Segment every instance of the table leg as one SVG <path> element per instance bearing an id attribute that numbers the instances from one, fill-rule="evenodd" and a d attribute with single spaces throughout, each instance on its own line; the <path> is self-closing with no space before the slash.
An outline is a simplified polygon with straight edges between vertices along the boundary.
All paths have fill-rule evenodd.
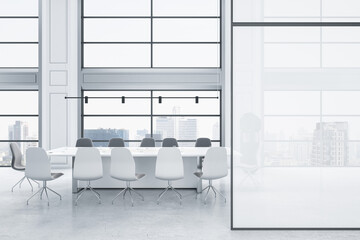
<path id="1" fill-rule="evenodd" d="M 199 156 L 197 156 L 197 171 L 200 172 L 201 172 L 202 168 L 201 170 L 202 162 L 201 164 L 202 158 Z M 202 189 L 202 180 L 203 179 L 199 178 L 197 186 L 197 193 L 200 193 Z"/>
<path id="2" fill-rule="evenodd" d="M 74 167 L 74 163 L 75 157 L 72 157 L 72 193 L 78 193 L 78 181 L 73 178 Z"/>

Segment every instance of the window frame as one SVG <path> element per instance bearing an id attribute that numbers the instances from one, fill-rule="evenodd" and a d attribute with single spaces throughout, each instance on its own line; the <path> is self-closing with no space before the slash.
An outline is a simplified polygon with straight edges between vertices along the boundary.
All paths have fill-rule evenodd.
<path id="1" fill-rule="evenodd" d="M 38 107 L 38 111 L 37 114 L 0 114 L 0 118 L 13 117 L 22 117 L 37 118 L 38 124 L 38 136 L 36 140 L 14 140 L 4 139 L 0 139 L 0 143 L 37 143 L 39 147 L 40 145 L 41 130 L 40 125 L 40 111 L 39 107 Z M 37 92 L 38 96 L 37 95 L 38 106 L 39 106 L 39 90 L 35 89 L 0 89 L 0 93 L 3 92 L 19 92 L 28 91 Z M 10 165 L 0 165 L 0 167 L 11 167 L 11 163 Z M 23 155 L 26 153 L 22 153 Z"/>
<path id="2" fill-rule="evenodd" d="M 81 89 L 81 96 L 83 100 L 85 96 L 84 93 L 87 92 L 102 91 L 106 92 L 119 91 L 125 92 L 124 91 L 132 92 L 130 91 L 137 91 L 150 92 L 150 99 L 149 97 L 150 105 L 150 114 L 85 114 L 84 111 L 85 104 L 84 101 L 81 101 L 81 134 L 80 132 L 81 137 L 84 137 L 84 123 L 86 117 L 124 117 L 143 117 L 150 118 L 150 131 L 149 133 L 152 138 L 156 134 L 154 131 L 154 120 L 158 117 L 211 117 L 215 117 L 219 119 L 219 139 L 211 139 L 211 142 L 218 143 L 221 147 L 223 142 L 222 135 L 222 100 L 221 96 L 222 90 L 220 89 L 216 90 L 212 89 L 208 89 L 192 90 L 184 89 L 180 90 L 168 89 L 136 90 L 126 90 L 118 89 L 114 90 L 104 89 Z M 207 91 L 218 92 L 219 110 L 219 114 L 204 114 L 200 115 L 192 114 L 176 114 L 178 115 L 170 114 L 153 114 L 153 101 L 159 99 L 153 96 L 153 92 L 163 92 L 161 91 L 188 92 L 202 92 Z M 191 142 L 195 143 L 197 139 L 186 139 L 182 140 L 178 139 L 177 141 L 180 143 L 184 142 L 186 143 Z M 123 139 L 125 143 L 129 143 L 136 142 L 141 143 L 141 138 L 140 140 L 130 139 L 127 140 Z M 93 140 L 93 142 L 107 142 L 110 140 Z M 157 143 L 163 140 L 155 140 Z"/>
<path id="3" fill-rule="evenodd" d="M 1 14 L 0 19 L 37 19 L 38 37 L 37 41 L 26 41 L 22 42 L 18 41 L 8 41 L 4 42 L 0 41 L 0 45 L 7 45 L 5 44 L 12 45 L 18 45 L 16 44 L 23 45 L 36 45 L 37 47 L 37 65 L 36 67 L 28 66 L 17 66 L 13 67 L 9 66 L 5 67 L 4 66 L 0 66 L 0 70 L 13 69 L 40 69 L 40 65 L 41 51 L 40 47 L 41 31 L 41 25 L 40 23 L 41 19 L 40 15 L 41 5 L 40 0 L 37 1 L 39 11 L 37 16 L 33 16 L 17 15 L 12 15 L 6 16 L 2 15 Z"/>
<path id="4" fill-rule="evenodd" d="M 219 16 L 153 16 L 153 0 L 149 0 L 151 9 L 150 16 L 84 16 L 84 1 L 86 0 L 81 0 L 80 33 L 80 58 L 81 56 L 80 65 L 80 69 L 221 69 L 222 67 L 222 51 L 223 53 L 222 35 L 223 28 L 222 23 L 223 22 L 222 9 L 223 0 L 218 0 L 219 8 Z M 150 29 L 150 42 L 84 42 L 84 19 L 97 19 L 95 18 L 102 19 L 150 19 L 151 24 Z M 153 41 L 153 19 L 219 19 L 219 42 L 158 42 Z M 150 45 L 150 66 L 148 67 L 85 67 L 84 64 L 84 44 L 143 44 Z M 182 44 L 186 45 L 197 44 L 207 45 L 209 44 L 218 46 L 218 66 L 216 67 L 154 67 L 154 58 L 153 45 L 162 45 L 164 44 L 166 45 L 171 44 Z"/>

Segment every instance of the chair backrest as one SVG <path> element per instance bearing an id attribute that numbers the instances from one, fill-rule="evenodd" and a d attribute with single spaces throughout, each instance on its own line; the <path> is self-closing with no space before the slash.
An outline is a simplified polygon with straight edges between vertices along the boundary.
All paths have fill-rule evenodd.
<path id="1" fill-rule="evenodd" d="M 156 165 L 155 176 L 160 178 L 167 179 L 175 179 L 182 178 L 184 175 L 184 170 L 183 159 L 180 150 L 177 148 L 160 148 L 160 149 L 157 156 Z"/>
<path id="2" fill-rule="evenodd" d="M 176 139 L 174 138 L 164 138 L 162 143 L 162 147 L 178 147 L 178 143 Z"/>
<path id="3" fill-rule="evenodd" d="M 93 143 L 91 139 L 87 138 L 82 138 L 78 139 L 76 143 L 76 147 L 93 147 Z"/>
<path id="4" fill-rule="evenodd" d="M 125 143 L 123 139 L 121 138 L 113 138 L 109 140 L 109 142 L 108 147 L 125 147 Z"/>
<path id="5" fill-rule="evenodd" d="M 111 151 L 111 160 L 110 175 L 113 177 L 126 180 L 127 179 L 134 179 L 135 175 L 135 162 L 133 157 L 129 149 L 125 148 L 113 148 Z"/>
<path id="6" fill-rule="evenodd" d="M 73 177 L 76 179 L 84 180 L 89 179 L 94 179 L 101 178 L 103 175 L 103 169 L 101 156 L 99 151 L 97 148 L 89 147 L 81 147 L 83 148 L 78 148 L 75 158 L 74 164 Z"/>
<path id="7" fill-rule="evenodd" d="M 141 142 L 140 147 L 155 147 L 155 140 L 152 138 L 143 138 Z"/>
<path id="8" fill-rule="evenodd" d="M 211 147 L 206 153 L 205 158 L 203 164 L 203 178 L 211 178 L 215 179 L 224 177 L 228 175 L 227 154 L 226 148 L 222 147 Z"/>
<path id="9" fill-rule="evenodd" d="M 211 147 L 211 140 L 208 138 L 199 138 L 196 140 L 195 147 Z"/>
<path id="10" fill-rule="evenodd" d="M 46 152 L 43 148 L 37 147 L 32 147 L 27 149 L 26 154 L 26 163 L 25 176 L 32 179 L 42 181 L 51 180 L 51 170 L 50 161 Z"/>
<path id="11" fill-rule="evenodd" d="M 17 143 L 10 143 L 10 148 L 12 155 L 11 167 L 16 170 L 23 170 L 25 166 L 22 163 L 22 159 L 23 157 L 20 149 Z"/>

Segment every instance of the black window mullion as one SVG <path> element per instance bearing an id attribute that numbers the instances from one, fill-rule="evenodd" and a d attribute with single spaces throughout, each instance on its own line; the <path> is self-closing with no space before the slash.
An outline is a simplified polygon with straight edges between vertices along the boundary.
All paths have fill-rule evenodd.
<path id="1" fill-rule="evenodd" d="M 150 67 L 127 67 L 123 66 L 111 67 L 101 67 L 101 69 L 150 69 L 154 68 L 161 69 L 217 69 L 221 68 L 221 53 L 222 55 L 221 43 L 222 39 L 221 34 L 222 29 L 221 24 L 222 19 L 221 12 L 222 7 L 221 4 L 221 0 L 218 0 L 219 8 L 219 15 L 215 16 L 154 16 L 154 4 L 153 0 L 150 0 L 150 16 L 84 16 L 84 5 L 82 0 L 81 21 L 82 30 L 81 37 L 81 44 L 82 58 L 81 62 L 82 68 L 85 68 L 84 63 L 84 44 L 138 44 L 138 42 L 84 42 L 83 36 L 84 32 L 83 26 L 84 18 L 115 18 L 143 18 L 150 19 L 150 42 L 144 43 L 142 44 L 150 44 Z M 220 33 L 219 42 L 154 42 L 154 19 L 177 19 L 220 19 L 220 25 L 219 29 Z M 221 48 L 217 51 L 218 57 L 217 66 L 213 67 L 201 67 L 197 66 L 177 67 L 158 67 L 154 66 L 154 44 L 217 44 Z M 85 67 L 90 69 L 93 68 L 99 68 L 97 67 Z"/>
<path id="2" fill-rule="evenodd" d="M 150 42 L 151 40 L 151 64 L 150 68 L 153 68 L 153 0 L 151 0 L 151 32 L 150 30 L 151 37 Z M 152 135 L 152 130 L 151 132 L 151 137 Z"/>
<path id="3" fill-rule="evenodd" d="M 150 118 L 150 133 L 151 137 L 154 137 L 154 118 L 157 117 L 175 117 L 173 118 L 180 117 L 211 117 L 218 118 L 220 126 L 219 132 L 220 130 L 220 135 L 219 139 L 211 139 L 212 142 L 219 142 L 221 145 L 221 97 L 219 97 L 220 105 L 220 110 L 219 114 L 206 114 L 202 115 L 190 114 L 182 114 L 178 115 L 168 114 L 154 114 L 154 100 L 158 97 L 154 97 L 154 90 L 148 90 L 150 93 L 150 114 L 93 114 L 84 114 L 84 109 L 85 105 L 82 100 L 81 103 L 81 136 L 84 137 L 84 121 L 86 117 L 145 117 Z M 178 142 L 196 142 L 196 139 L 186 139 L 184 140 L 178 140 Z M 127 139 L 129 140 L 123 140 L 126 142 L 141 142 L 141 140 Z M 105 142 L 109 140 L 97 139 L 93 142 Z M 86 90 L 81 90 L 81 96 L 83 97 L 85 93 L 83 92 Z M 158 142 L 162 142 L 162 140 L 155 140 Z M 101 91 L 99 90 L 89 90 L 92 91 Z M 182 91 L 180 90 L 172 90 L 175 91 Z M 193 91 L 191 90 L 184 90 L 187 91 Z"/>
<path id="4" fill-rule="evenodd" d="M 150 126 L 151 132 L 151 138 L 153 138 L 153 90 L 151 90 L 151 128 Z"/>

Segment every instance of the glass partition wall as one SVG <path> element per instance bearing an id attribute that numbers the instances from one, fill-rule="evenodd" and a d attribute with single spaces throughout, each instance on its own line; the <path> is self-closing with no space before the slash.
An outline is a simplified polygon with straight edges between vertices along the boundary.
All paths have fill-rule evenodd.
<path id="1" fill-rule="evenodd" d="M 357 106 L 360 98 L 360 22 L 359 1 L 348 0 L 344 1 L 322 0 L 272 0 L 256 1 L 234 0 L 232 7 L 232 164 L 232 229 L 275 229 L 280 228 L 306 229 L 315 228 L 354 229 L 360 228 L 360 221 L 357 217 L 360 213 L 359 201 L 360 167 L 360 113 Z"/>

